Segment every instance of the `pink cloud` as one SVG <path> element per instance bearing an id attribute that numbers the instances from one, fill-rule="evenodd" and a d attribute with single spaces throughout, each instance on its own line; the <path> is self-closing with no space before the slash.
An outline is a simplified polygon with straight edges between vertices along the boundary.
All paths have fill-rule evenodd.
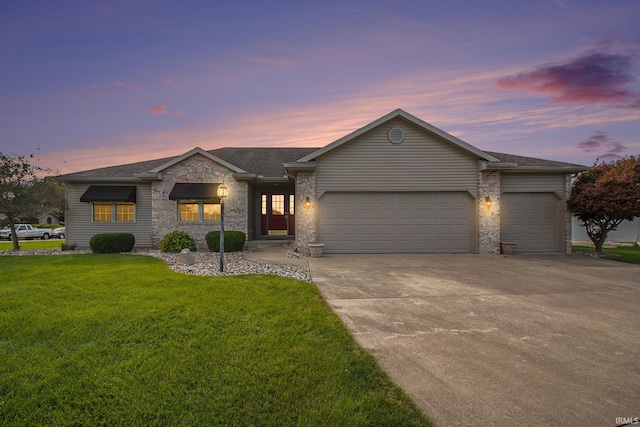
<path id="1" fill-rule="evenodd" d="M 166 112 L 166 105 L 148 105 L 146 106 L 152 115 L 153 114 L 158 115 L 165 114 Z"/>
<path id="2" fill-rule="evenodd" d="M 113 84 L 114 87 L 118 87 L 125 86 L 126 84 L 125 82 L 119 81 L 114 81 Z"/>
<path id="3" fill-rule="evenodd" d="M 532 70 L 498 79 L 494 84 L 499 88 L 507 90 L 523 89 L 534 93 L 545 94 L 549 96 L 549 100 L 554 103 L 570 103 L 584 105 L 593 105 L 602 104 L 618 108 L 640 109 L 640 94 L 632 89 L 631 85 L 636 79 L 633 72 L 636 50 L 608 52 L 605 45 L 600 51 L 590 51 L 574 59 L 564 63 L 540 66 Z"/>
<path id="4" fill-rule="evenodd" d="M 618 142 L 612 141 L 610 137 L 605 133 L 600 131 L 596 131 L 586 140 L 575 145 L 581 151 L 588 153 L 600 153 L 597 157 L 601 160 L 613 160 L 621 158 L 621 155 L 627 150 L 626 146 Z"/>
<path id="5" fill-rule="evenodd" d="M 183 116 L 185 113 L 179 110 L 176 110 L 173 114 L 178 117 Z"/>

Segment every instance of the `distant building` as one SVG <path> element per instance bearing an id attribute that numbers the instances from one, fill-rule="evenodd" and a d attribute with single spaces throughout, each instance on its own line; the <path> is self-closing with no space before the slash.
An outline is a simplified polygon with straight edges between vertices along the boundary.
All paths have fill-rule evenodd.
<path id="1" fill-rule="evenodd" d="M 607 241 L 614 242 L 640 242 L 640 219 L 636 217 L 634 221 L 625 221 L 614 231 L 609 233 L 607 237 Z M 590 241 L 585 229 L 577 218 L 573 217 L 572 220 L 572 241 Z"/>
<path id="2" fill-rule="evenodd" d="M 43 224 L 49 224 L 56 225 L 60 224 L 63 219 L 63 216 L 58 209 L 50 209 L 45 211 L 38 216 L 38 223 Z"/>

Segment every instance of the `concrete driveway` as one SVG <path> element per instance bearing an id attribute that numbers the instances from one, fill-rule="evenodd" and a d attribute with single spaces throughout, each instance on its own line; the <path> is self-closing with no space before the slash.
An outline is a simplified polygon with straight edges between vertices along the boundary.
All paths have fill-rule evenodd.
<path id="1" fill-rule="evenodd" d="M 509 257 L 478 255 L 326 255 L 321 258 L 309 258 L 312 279 L 360 344 L 376 355 L 380 364 L 438 426 L 459 425 L 471 426 L 546 425 L 615 426 L 627 418 L 640 417 L 640 266 L 576 255 L 518 255 Z"/>

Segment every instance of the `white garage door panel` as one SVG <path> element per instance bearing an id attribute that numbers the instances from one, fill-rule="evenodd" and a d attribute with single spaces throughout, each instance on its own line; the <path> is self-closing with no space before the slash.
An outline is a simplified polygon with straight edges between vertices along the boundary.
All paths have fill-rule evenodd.
<path id="1" fill-rule="evenodd" d="M 468 193 L 462 192 L 442 193 L 430 192 L 423 193 L 326 193 L 318 200 L 319 212 L 318 241 L 325 243 L 325 252 L 332 253 L 471 253 L 472 218 L 473 214 L 473 199 Z"/>
<path id="2" fill-rule="evenodd" d="M 515 251 L 520 252 L 538 253 L 543 252 L 555 252 L 560 251 L 560 215 L 558 206 L 559 200 L 553 193 L 504 193 L 501 198 L 501 241 L 513 241 L 517 243 Z"/>

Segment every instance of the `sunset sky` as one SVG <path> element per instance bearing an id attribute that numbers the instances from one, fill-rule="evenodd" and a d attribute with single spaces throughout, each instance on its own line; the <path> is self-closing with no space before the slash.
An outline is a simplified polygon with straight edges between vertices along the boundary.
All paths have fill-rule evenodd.
<path id="1" fill-rule="evenodd" d="M 481 149 L 584 164 L 640 153 L 640 0 L 481 0 L 307 1 L 133 0 L 115 1 L 19 0 L 0 4 L 0 152 L 15 154 L 37 153 L 42 165 L 62 173 L 181 154 L 197 146 L 208 149 L 230 146 L 264 147 L 323 146 L 399 107 Z"/>

